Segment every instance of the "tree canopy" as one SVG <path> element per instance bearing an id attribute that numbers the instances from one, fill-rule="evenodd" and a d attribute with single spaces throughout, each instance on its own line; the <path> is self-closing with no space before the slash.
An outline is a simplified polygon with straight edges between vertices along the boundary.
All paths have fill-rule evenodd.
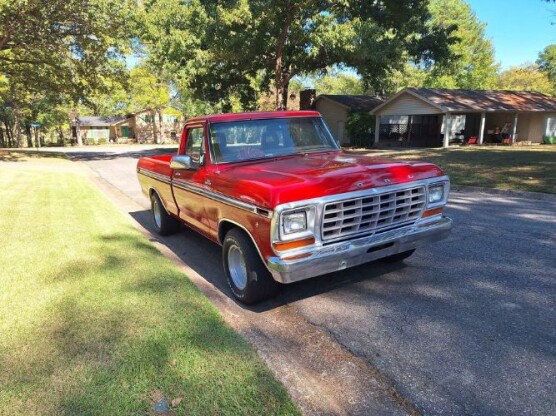
<path id="1" fill-rule="evenodd" d="M 258 90 L 274 89 L 277 108 L 285 108 L 290 80 L 297 75 L 326 72 L 333 64 L 354 67 L 360 74 L 365 85 L 379 91 L 383 89 L 383 74 L 396 67 L 408 56 L 425 63 L 448 58 L 449 28 L 442 28 L 428 23 L 427 0 L 386 0 L 379 2 L 357 1 L 275 0 L 202 1 L 194 0 L 185 3 L 178 0 L 153 0 L 145 2 L 144 37 L 153 64 L 176 77 L 176 84 L 180 84 L 196 98 L 214 103 L 223 102 L 227 108 L 235 95 L 247 109 L 254 103 Z"/>
<path id="2" fill-rule="evenodd" d="M 547 75 L 541 71 L 537 65 L 531 64 L 526 64 L 521 66 L 512 67 L 506 70 L 501 73 L 498 82 L 498 87 L 501 89 L 531 91 L 536 91 L 550 95 L 554 91 Z"/>
<path id="3" fill-rule="evenodd" d="M 556 94 L 556 44 L 552 44 L 547 46 L 544 50 L 540 52 L 539 57 L 536 62 L 539 68 L 548 78 L 552 85 L 552 94 Z"/>
<path id="4" fill-rule="evenodd" d="M 47 102 L 51 105 L 41 107 L 45 112 L 65 101 L 76 103 L 86 100 L 98 90 L 110 90 L 110 84 L 107 80 L 126 77 L 123 58 L 130 36 L 129 25 L 134 3 L 132 0 L 54 0 L 46 2 L 38 0 L 0 0 L 0 74 L 6 87 L 1 89 L 0 103 L 3 107 L 2 120 L 9 140 L 21 145 L 21 120 L 38 117 L 37 103 Z"/>
<path id="5" fill-rule="evenodd" d="M 494 49 L 491 42 L 485 38 L 485 23 L 480 22 L 470 6 L 462 0 L 430 0 L 429 9 L 431 17 L 429 25 L 443 28 L 447 31 L 452 30 L 452 41 L 448 46 L 452 59 L 433 62 L 429 65 L 425 65 L 421 62 L 415 62 L 408 58 L 404 65 L 393 69 L 386 78 L 388 83 L 388 93 L 393 93 L 402 88 L 408 86 L 438 88 L 485 89 L 495 88 L 499 67 L 494 58 Z"/>

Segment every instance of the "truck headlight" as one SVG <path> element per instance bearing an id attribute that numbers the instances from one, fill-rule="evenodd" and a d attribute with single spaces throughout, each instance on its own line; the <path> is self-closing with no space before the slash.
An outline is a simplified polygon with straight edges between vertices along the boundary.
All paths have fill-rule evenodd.
<path id="1" fill-rule="evenodd" d="M 296 212 L 285 213 L 282 217 L 282 225 L 284 234 L 290 234 L 302 232 L 307 230 L 307 215 L 306 211 L 300 211 Z"/>
<path id="2" fill-rule="evenodd" d="M 433 184 L 429 186 L 428 191 L 428 204 L 432 204 L 440 202 L 444 199 L 444 192 L 445 188 L 444 183 L 436 183 L 438 184 Z"/>

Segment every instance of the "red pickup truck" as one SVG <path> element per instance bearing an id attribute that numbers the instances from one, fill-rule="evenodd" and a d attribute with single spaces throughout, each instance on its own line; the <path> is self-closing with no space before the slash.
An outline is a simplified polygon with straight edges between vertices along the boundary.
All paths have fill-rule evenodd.
<path id="1" fill-rule="evenodd" d="M 452 221 L 442 214 L 449 194 L 449 179 L 438 166 L 421 162 L 397 162 L 347 154 L 341 150 L 317 111 L 285 111 L 212 115 L 194 118 L 186 122 L 177 154 L 141 158 L 137 166 L 138 178 L 144 193 L 150 198 L 154 223 L 157 233 L 164 235 L 178 231 L 181 222 L 222 246 L 224 270 L 233 295 L 244 303 L 254 303 L 274 295 L 282 283 L 289 283 L 332 272 L 375 260 L 399 261 L 411 255 L 418 246 L 445 238 L 451 230 Z"/>

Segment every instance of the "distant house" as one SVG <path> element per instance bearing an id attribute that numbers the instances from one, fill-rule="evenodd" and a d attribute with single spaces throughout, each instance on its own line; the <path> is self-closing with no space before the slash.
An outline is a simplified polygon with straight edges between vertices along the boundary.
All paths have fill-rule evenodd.
<path id="1" fill-rule="evenodd" d="M 79 118 L 80 132 L 82 139 L 84 143 L 100 143 L 104 142 L 119 143 L 137 142 L 140 143 L 155 142 L 155 134 L 160 137 L 160 142 L 173 142 L 177 140 L 183 126 L 183 122 L 177 110 L 169 108 L 162 109 L 162 126 L 157 113 L 154 109 L 146 109 L 128 114 L 124 117 L 110 116 L 104 117 L 100 116 L 83 116 Z"/>
<path id="2" fill-rule="evenodd" d="M 375 144 L 432 147 L 444 146 L 474 137 L 478 144 L 487 143 L 514 143 L 519 141 L 542 142 L 544 135 L 556 135 L 556 99 L 537 92 L 525 91 L 406 88 L 374 108 L 370 113 L 376 116 Z"/>
<path id="3" fill-rule="evenodd" d="M 117 136 L 117 124 L 126 121 L 126 117 L 106 116 L 81 116 L 79 119 L 79 125 L 81 137 L 84 143 L 88 144 L 91 143 L 99 143 L 113 141 Z"/>
<path id="4" fill-rule="evenodd" d="M 327 95 L 318 95 L 312 104 L 312 107 L 321 113 L 329 128 L 334 137 L 338 140 L 342 146 L 347 146 L 351 144 L 351 139 L 347 130 L 346 125 L 350 111 L 361 112 L 370 112 L 379 105 L 383 103 L 383 100 L 377 97 L 362 95 Z"/>

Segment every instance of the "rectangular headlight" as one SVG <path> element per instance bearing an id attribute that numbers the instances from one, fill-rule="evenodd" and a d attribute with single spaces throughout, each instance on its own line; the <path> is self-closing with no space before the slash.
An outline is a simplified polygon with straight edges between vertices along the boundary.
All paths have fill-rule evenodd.
<path id="1" fill-rule="evenodd" d="M 297 212 L 293 212 L 287 213 L 282 216 L 282 225 L 284 234 L 291 234 L 306 231 L 307 229 L 307 216 L 306 211 L 299 211 Z"/>
<path id="2" fill-rule="evenodd" d="M 444 183 L 437 183 L 439 184 L 435 184 L 429 185 L 428 192 L 428 203 L 431 204 L 435 203 L 440 202 L 443 200 L 444 196 Z"/>

